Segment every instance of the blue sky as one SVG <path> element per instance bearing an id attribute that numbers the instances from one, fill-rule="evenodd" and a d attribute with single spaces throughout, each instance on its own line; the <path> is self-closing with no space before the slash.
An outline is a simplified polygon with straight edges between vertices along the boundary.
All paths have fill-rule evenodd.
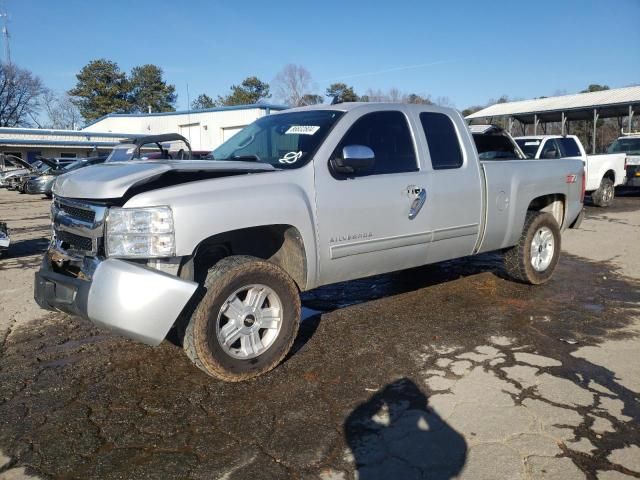
<path id="1" fill-rule="evenodd" d="M 448 97 L 460 109 L 506 94 L 515 99 L 580 91 L 590 83 L 604 83 L 616 88 L 640 82 L 640 0 L 470 1 L 465 0 L 433 1 L 324 1 L 144 0 L 60 0 L 3 0 L 10 20 L 12 62 L 37 73 L 51 89 L 61 91 L 73 87 L 78 70 L 92 59 L 102 57 L 114 60 L 126 71 L 139 64 L 154 63 L 164 68 L 166 79 L 177 86 L 179 109 L 187 106 L 187 83 L 191 99 L 203 92 L 213 96 L 226 93 L 231 85 L 252 74 L 270 83 L 286 63 L 302 64 L 311 72 L 320 94 L 332 82 L 343 81 L 362 93 L 368 88 L 385 90 L 394 86 L 404 92 Z"/>

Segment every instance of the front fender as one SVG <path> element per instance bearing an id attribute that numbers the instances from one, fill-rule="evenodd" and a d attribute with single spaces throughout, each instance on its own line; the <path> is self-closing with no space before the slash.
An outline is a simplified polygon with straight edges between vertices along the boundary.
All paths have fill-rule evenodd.
<path id="1" fill-rule="evenodd" d="M 304 243 L 307 269 L 307 286 L 315 285 L 317 272 L 315 202 L 312 164 L 299 169 L 247 174 L 197 181 L 142 193 L 130 199 L 124 207 L 167 205 L 173 209 L 176 241 L 176 255 L 181 256 L 192 255 L 197 246 L 204 240 L 215 235 L 246 228 L 270 225 L 290 225 L 298 229 Z"/>

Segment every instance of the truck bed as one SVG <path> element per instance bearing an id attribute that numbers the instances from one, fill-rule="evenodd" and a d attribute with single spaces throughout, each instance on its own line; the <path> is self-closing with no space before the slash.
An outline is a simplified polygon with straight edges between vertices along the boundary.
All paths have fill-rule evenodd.
<path id="1" fill-rule="evenodd" d="M 579 189 L 570 188 L 572 183 L 580 182 L 583 174 L 583 164 L 581 160 L 570 159 L 534 160 L 518 160 L 480 161 L 485 183 L 484 214 L 486 218 L 477 249 L 477 253 L 501 249 L 515 244 L 522 231 L 527 210 L 533 199 L 545 195 L 557 195 L 562 192 L 557 204 L 551 209 L 562 230 L 568 226 L 564 219 L 576 218 L 582 208 L 582 200 Z"/>

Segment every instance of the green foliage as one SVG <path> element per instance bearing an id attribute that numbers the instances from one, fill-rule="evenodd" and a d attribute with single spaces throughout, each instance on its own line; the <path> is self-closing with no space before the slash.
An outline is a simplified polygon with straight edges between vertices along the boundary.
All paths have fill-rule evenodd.
<path id="1" fill-rule="evenodd" d="M 269 84 L 263 82 L 254 76 L 246 78 L 240 85 L 233 85 L 231 88 L 231 93 L 225 97 L 219 95 L 216 103 L 223 106 L 244 105 L 257 103 L 260 101 L 271 97 Z"/>
<path id="2" fill-rule="evenodd" d="M 355 102 L 359 100 L 358 96 L 353 89 L 354 88 L 343 83 L 332 83 L 326 90 L 326 96 L 332 100 L 336 98 L 338 102 Z"/>
<path id="3" fill-rule="evenodd" d="M 147 64 L 146 65 L 134 67 L 131 72 L 129 83 L 130 87 L 129 100 L 131 104 L 130 111 L 135 112 L 147 112 L 150 106 L 152 112 L 160 112 L 175 111 L 175 105 L 177 98 L 175 91 L 175 86 L 167 84 L 162 78 L 163 72 L 161 68 L 155 65 Z"/>
<path id="4" fill-rule="evenodd" d="M 215 101 L 212 98 L 205 94 L 200 94 L 191 104 L 191 108 L 195 110 L 206 109 L 215 107 L 216 105 Z"/>
<path id="5" fill-rule="evenodd" d="M 298 106 L 305 106 L 319 104 L 323 103 L 324 99 L 321 95 L 313 94 L 304 94 L 300 100 Z"/>
<path id="6" fill-rule="evenodd" d="M 96 119 L 104 115 L 115 112 L 129 112 L 131 107 L 129 100 L 130 87 L 125 73 L 120 70 L 117 63 L 104 59 L 98 59 L 90 62 L 76 75 L 77 83 L 68 93 L 73 99 L 74 104 L 78 107 L 82 116 L 89 121 Z"/>
<path id="7" fill-rule="evenodd" d="M 177 98 L 174 85 L 167 84 L 162 78 L 163 74 L 161 67 L 149 64 L 134 67 L 129 78 L 125 72 L 121 71 L 117 63 L 106 59 L 93 60 L 83 67 L 76 76 L 77 80 L 75 87 L 68 91 L 74 104 L 78 107 L 82 116 L 88 121 L 94 120 L 110 113 L 146 112 L 150 106 L 153 112 L 175 111 L 174 106 Z"/>
<path id="8" fill-rule="evenodd" d="M 430 105 L 434 103 L 428 98 L 423 97 L 419 95 L 412 93 L 413 94 L 409 94 L 406 98 L 406 103 L 413 104 L 423 104 Z"/>
<path id="9" fill-rule="evenodd" d="M 471 106 L 463 110 L 462 111 L 462 115 L 465 117 L 483 109 L 484 108 L 486 107 L 482 106 L 474 105 L 476 106 Z"/>
<path id="10" fill-rule="evenodd" d="M 606 85 L 595 84 L 591 84 L 587 87 L 588 88 L 579 92 L 582 93 L 587 93 L 601 91 L 610 89 L 610 87 Z"/>

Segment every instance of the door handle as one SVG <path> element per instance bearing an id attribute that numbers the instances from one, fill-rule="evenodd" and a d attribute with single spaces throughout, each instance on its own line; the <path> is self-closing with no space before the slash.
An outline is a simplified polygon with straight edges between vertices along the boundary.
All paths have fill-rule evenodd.
<path id="1" fill-rule="evenodd" d="M 413 219 L 417 216 L 426 201 L 427 195 L 426 189 L 419 187 L 411 186 L 407 188 L 408 195 L 413 199 L 409 211 L 408 218 Z"/>

